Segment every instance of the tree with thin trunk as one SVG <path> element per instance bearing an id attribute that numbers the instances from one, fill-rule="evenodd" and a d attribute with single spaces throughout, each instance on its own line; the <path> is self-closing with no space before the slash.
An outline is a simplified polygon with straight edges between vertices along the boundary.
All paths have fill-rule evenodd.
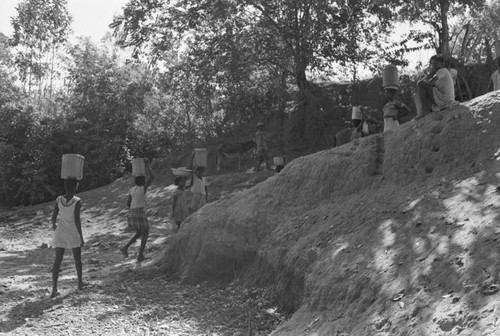
<path id="1" fill-rule="evenodd" d="M 463 13 L 468 9 L 476 9 L 481 7 L 485 4 L 485 0 L 415 0 L 411 1 L 393 0 L 391 2 L 395 7 L 401 20 L 405 20 L 411 23 L 420 21 L 432 27 L 434 34 L 432 37 L 431 43 L 437 53 L 449 56 L 451 55 L 450 44 L 450 36 L 449 17 Z M 414 35 L 415 39 L 420 40 L 429 36 L 425 31 L 424 33 Z"/>
<path id="2" fill-rule="evenodd" d="M 20 73 L 21 79 L 27 88 L 29 94 L 34 83 L 38 88 L 37 97 L 40 106 L 44 87 L 44 80 L 48 75 L 49 81 L 49 96 L 52 92 L 52 88 L 54 72 L 54 60 L 57 49 L 66 43 L 70 32 L 71 17 L 67 9 L 67 0 L 23 0 L 16 7 L 17 15 L 11 18 L 11 23 L 13 27 L 14 31 L 11 41 L 13 46 L 17 46 L 19 50 L 16 57 L 16 63 Z"/>

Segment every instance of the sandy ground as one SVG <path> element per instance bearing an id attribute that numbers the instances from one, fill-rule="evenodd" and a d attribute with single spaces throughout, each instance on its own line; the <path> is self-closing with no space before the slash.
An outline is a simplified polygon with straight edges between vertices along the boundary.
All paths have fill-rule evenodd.
<path id="1" fill-rule="evenodd" d="M 86 242 L 82 252 L 84 279 L 89 285 L 83 290 L 77 290 L 76 274 L 71 251 L 66 251 L 60 273 L 59 288 L 61 295 L 53 299 L 49 298 L 51 286 L 51 275 L 54 252 L 50 247 L 52 234 L 50 222 L 53 203 L 0 210 L 0 335 L 249 335 L 268 335 L 284 318 L 270 301 L 270 292 L 264 288 L 244 288 L 238 282 L 227 285 L 202 283 L 198 285 L 186 285 L 172 275 L 160 273 L 155 263 L 170 240 L 175 234 L 170 218 L 172 185 L 153 185 L 149 194 L 149 204 L 148 215 L 151 227 L 146 253 L 149 259 L 141 263 L 136 262 L 138 243 L 130 248 L 130 257 L 126 260 L 118 250 L 133 234 L 126 230 L 125 194 L 130 185 L 130 179 L 123 179 L 102 188 L 78 194 L 83 199 L 82 226 Z M 271 172 L 233 174 L 208 178 L 212 186 L 210 201 L 251 186 L 267 178 Z"/>

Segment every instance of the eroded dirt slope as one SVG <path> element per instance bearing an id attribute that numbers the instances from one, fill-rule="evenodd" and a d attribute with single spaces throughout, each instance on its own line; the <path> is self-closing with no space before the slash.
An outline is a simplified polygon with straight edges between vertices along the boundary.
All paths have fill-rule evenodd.
<path id="1" fill-rule="evenodd" d="M 418 121 L 405 124 L 394 132 L 367 137 L 340 147 L 295 159 L 281 173 L 250 189 L 211 204 L 189 219 L 185 228 L 168 246 L 160 267 L 165 271 L 179 274 L 184 280 L 196 283 L 205 279 L 231 280 L 240 277 L 251 283 L 271 285 L 282 307 L 295 314 L 271 335 L 279 335 L 496 335 L 499 315 L 496 305 L 499 255 L 498 232 L 499 196 L 494 190 L 499 183 L 499 161 L 492 159 L 500 144 L 500 94 L 496 91 L 444 112 L 432 114 Z"/>

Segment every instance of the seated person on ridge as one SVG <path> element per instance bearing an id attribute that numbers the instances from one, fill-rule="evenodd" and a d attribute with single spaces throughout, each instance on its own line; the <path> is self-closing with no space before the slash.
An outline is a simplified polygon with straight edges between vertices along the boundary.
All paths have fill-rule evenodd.
<path id="1" fill-rule="evenodd" d="M 490 79 L 488 87 L 488 92 L 492 91 L 496 91 L 500 89 L 500 70 L 499 72 L 500 66 L 500 57 L 499 57 L 494 60 L 492 67 L 495 70 L 491 76 Z"/>
<path id="2" fill-rule="evenodd" d="M 455 94 L 453 77 L 449 70 L 445 66 L 445 58 L 441 55 L 433 55 L 430 60 L 431 72 L 425 79 L 421 80 L 417 83 L 417 90 L 414 97 L 417 113 L 416 119 L 419 119 L 431 112 L 437 112 L 454 106 L 458 104 L 455 100 Z"/>

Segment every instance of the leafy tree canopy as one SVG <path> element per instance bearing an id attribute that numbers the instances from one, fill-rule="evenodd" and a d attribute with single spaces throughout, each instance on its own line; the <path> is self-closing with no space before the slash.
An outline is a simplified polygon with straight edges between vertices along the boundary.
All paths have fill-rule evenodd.
<path id="1" fill-rule="evenodd" d="M 372 42 L 379 36 L 377 33 L 388 29 L 391 12 L 382 2 L 373 4 L 373 1 L 359 0 L 343 1 L 311 0 L 303 1 L 289 0 L 283 1 L 265 0 L 171 1 L 138 0 L 129 2 L 120 16 L 116 17 L 112 25 L 119 42 L 122 46 L 132 46 L 136 48 L 134 56 L 149 55 L 149 60 L 163 60 L 170 64 L 179 60 L 179 52 L 194 60 L 200 60 L 200 50 L 208 51 L 209 55 L 223 61 L 235 55 L 228 49 L 241 48 L 245 59 L 261 66 L 278 68 L 292 76 L 301 90 L 307 89 L 308 82 L 306 70 L 328 67 L 333 61 L 342 62 L 349 62 L 360 55 L 358 41 Z M 215 61 L 212 66 L 218 66 L 220 61 Z M 370 53 L 366 52 L 363 57 L 369 57 Z"/>

